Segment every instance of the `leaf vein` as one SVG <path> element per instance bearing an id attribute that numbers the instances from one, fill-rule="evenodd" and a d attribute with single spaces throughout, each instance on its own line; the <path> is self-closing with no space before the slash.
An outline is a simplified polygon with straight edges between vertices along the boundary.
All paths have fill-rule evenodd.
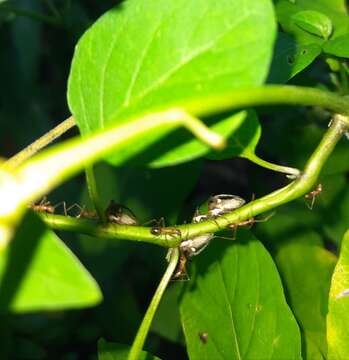
<path id="1" fill-rule="evenodd" d="M 218 263 L 218 267 L 220 276 L 221 277 L 223 286 L 225 291 L 224 292 L 229 312 L 229 316 L 231 321 L 232 327 L 231 327 L 233 334 L 233 336 L 236 347 L 237 354 L 237 358 L 241 360 L 242 358 L 241 356 L 239 344 L 237 336 L 236 328 L 233 316 L 233 314 L 230 301 L 229 302 L 227 287 L 221 267 L 221 263 Z M 235 296 L 236 285 L 234 288 L 234 298 Z"/>

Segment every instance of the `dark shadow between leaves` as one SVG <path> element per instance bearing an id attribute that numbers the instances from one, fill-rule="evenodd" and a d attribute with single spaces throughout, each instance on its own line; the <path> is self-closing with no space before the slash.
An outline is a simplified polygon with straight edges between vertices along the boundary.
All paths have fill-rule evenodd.
<path id="1" fill-rule="evenodd" d="M 277 37 L 274 49 L 273 56 L 268 78 L 266 83 L 273 84 L 278 84 L 287 83 L 291 79 L 304 70 L 322 53 L 322 49 L 320 45 L 316 43 L 303 43 L 290 34 L 279 31 Z"/>
<path id="2" fill-rule="evenodd" d="M 12 303 L 15 298 L 23 280 L 26 275 L 27 271 L 30 267 L 33 258 L 38 247 L 43 234 L 45 231 L 45 227 L 38 217 L 33 213 L 30 210 L 25 216 L 9 246 L 4 256 L 6 256 L 6 263 L 3 268 L 0 282 L 0 313 L 9 312 Z"/>

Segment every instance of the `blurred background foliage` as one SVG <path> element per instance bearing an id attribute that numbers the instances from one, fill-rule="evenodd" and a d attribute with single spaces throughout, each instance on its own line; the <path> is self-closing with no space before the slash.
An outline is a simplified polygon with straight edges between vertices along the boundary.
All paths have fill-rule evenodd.
<path id="1" fill-rule="evenodd" d="M 0 2 L 0 68 L 2 84 L 0 88 L 1 156 L 8 158 L 69 116 L 66 98 L 67 79 L 75 44 L 84 31 L 105 11 L 116 4 L 115 0 L 94 1 L 90 0 L 15 0 Z M 110 241 L 63 233 L 59 236 L 71 247 L 101 286 L 105 299 L 102 304 L 92 309 L 20 315 L 3 315 L 0 319 L 0 359 L 96 359 L 97 339 L 102 338 L 121 343 L 131 343 L 165 265 L 165 250 L 149 245 L 143 245 L 120 241 Z M 324 312 L 315 319 L 306 313 L 314 304 L 310 301 L 318 295 L 319 307 L 326 305 L 327 288 L 317 286 L 318 282 L 329 282 L 340 240 L 349 224 L 349 190 L 348 185 L 349 155 L 346 140 L 341 141 L 320 177 L 325 191 L 316 201 L 313 211 L 309 209 L 302 198 L 277 210 L 276 215 L 267 222 L 258 224 L 253 230 L 258 238 L 267 246 L 275 259 L 284 283 L 287 295 L 304 334 L 320 345 L 325 318 Z M 106 207 L 112 198 L 131 208 L 137 215 L 141 223 L 164 216 L 168 225 L 190 220 L 194 210 L 212 194 L 230 193 L 242 196 L 247 200 L 261 196 L 285 184 L 287 180 L 282 176 L 257 167 L 243 159 L 216 161 L 201 159 L 181 165 L 159 169 L 129 168 L 113 168 L 105 164 L 97 164 L 98 187 Z M 301 168 L 319 141 L 329 121 L 329 113 L 317 108 L 262 107 L 259 111 L 263 132 L 257 151 L 260 156 L 276 163 Z M 186 359 L 176 300 L 183 284 L 174 283 L 166 294 L 156 318 L 146 348 L 161 357 L 168 359 Z M 49 196 L 53 205 L 63 200 L 69 205 L 76 203 L 91 208 L 87 195 L 84 176 L 81 175 L 62 186 Z M 293 78 L 290 83 L 311 86 L 319 86 L 335 90 L 329 68 L 323 58 L 319 58 L 310 67 Z M 308 285 L 300 287 L 298 278 L 291 276 L 293 268 L 304 269 L 302 280 Z M 74 128 L 62 138 L 78 134 Z M 318 347 L 304 349 L 310 354 Z"/>

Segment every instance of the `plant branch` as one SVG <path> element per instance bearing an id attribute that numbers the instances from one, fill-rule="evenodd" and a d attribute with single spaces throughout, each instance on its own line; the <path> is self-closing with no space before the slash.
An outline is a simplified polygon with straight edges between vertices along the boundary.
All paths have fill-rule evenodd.
<path id="1" fill-rule="evenodd" d="M 43 148 L 48 145 L 74 126 L 75 126 L 75 121 L 72 116 L 67 119 L 54 128 L 48 132 L 31 144 L 9 159 L 5 163 L 7 167 L 15 168 L 22 164 L 23 162 L 31 157 Z"/>
<path id="2" fill-rule="evenodd" d="M 252 161 L 256 164 L 265 168 L 275 171 L 287 174 L 287 178 L 294 179 L 300 176 L 300 170 L 298 169 L 280 165 L 269 162 L 259 157 L 256 154 L 252 153 L 247 157 L 246 158 L 251 161 Z"/>
<path id="3" fill-rule="evenodd" d="M 103 207 L 102 202 L 98 194 L 97 185 L 93 167 L 93 165 L 86 167 L 85 171 L 88 190 L 89 195 L 91 199 L 95 209 L 101 222 L 104 224 L 106 223 L 106 218 Z"/>
<path id="4" fill-rule="evenodd" d="M 283 85 L 267 85 L 262 87 L 234 90 L 219 94 L 216 96 L 206 96 L 188 101 L 184 101 L 177 106 L 182 107 L 189 112 L 198 116 L 214 114 L 223 111 L 231 110 L 234 108 L 243 108 L 261 105 L 270 105 L 274 104 L 291 105 L 316 106 L 320 106 L 329 110 L 334 113 L 349 115 L 349 98 L 338 95 L 334 93 L 314 88 L 297 86 Z"/>
<path id="5" fill-rule="evenodd" d="M 172 249 L 168 266 L 153 297 L 144 317 L 131 348 L 128 358 L 128 360 L 138 360 L 142 350 L 154 316 L 164 292 L 169 282 L 176 267 L 179 257 L 179 253 L 178 249 Z"/>
<path id="6" fill-rule="evenodd" d="M 25 211 L 29 203 L 33 202 L 66 180 L 94 162 L 114 150 L 119 150 L 132 144 L 153 131 L 160 129 L 162 134 L 172 131 L 181 126 L 185 127 L 206 144 L 218 150 L 225 146 L 225 139 L 218 134 L 211 131 L 198 119 L 180 109 L 170 109 L 162 112 L 148 114 L 132 119 L 128 122 L 103 131 L 86 138 L 77 137 L 46 149 L 38 154 L 18 168 L 13 169 L 0 165 L 0 196 L 2 200 L 0 204 L 0 247 L 4 247 L 8 243 L 16 225 Z"/>
<path id="7" fill-rule="evenodd" d="M 166 235 L 156 236 L 151 233 L 149 227 L 141 227 L 111 224 L 106 226 L 102 226 L 87 220 L 83 220 L 55 215 L 42 215 L 44 221 L 52 228 L 58 230 L 65 230 L 79 232 L 94 236 L 112 239 L 122 239 L 146 242 L 167 247 L 177 247 L 182 239 L 187 239 L 201 234 L 218 232 L 230 224 L 235 224 L 273 209 L 302 196 L 309 192 L 316 184 L 320 172 L 325 162 L 332 152 L 336 144 L 348 128 L 348 119 L 340 115 L 336 115 L 329 128 L 318 146 L 306 164 L 304 172 L 294 181 L 286 186 L 263 197 L 255 200 L 236 210 L 230 213 L 215 219 L 194 224 L 180 225 L 175 227 L 181 231 L 182 236 L 172 236 Z"/>

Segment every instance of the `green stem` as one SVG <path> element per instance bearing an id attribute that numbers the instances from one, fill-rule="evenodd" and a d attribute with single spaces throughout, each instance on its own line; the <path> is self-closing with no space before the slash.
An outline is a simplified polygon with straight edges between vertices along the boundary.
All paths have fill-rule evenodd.
<path id="1" fill-rule="evenodd" d="M 106 222 L 106 218 L 102 202 L 98 194 L 97 185 L 93 167 L 92 165 L 85 168 L 86 179 L 87 183 L 88 191 L 90 197 L 93 203 L 95 209 L 102 223 L 105 224 Z"/>
<path id="2" fill-rule="evenodd" d="M 345 115 L 349 115 L 349 102 L 348 98 L 340 96 L 330 92 L 314 88 L 306 87 L 283 85 L 268 85 L 260 87 L 235 90 L 220 94 L 216 96 L 211 96 L 201 97 L 197 99 L 186 101 L 178 105 L 197 116 L 213 114 L 222 111 L 230 110 L 234 108 L 241 108 L 250 107 L 258 105 L 270 105 L 274 104 L 291 105 L 316 106 L 320 106 L 333 112 Z"/>
<path id="3" fill-rule="evenodd" d="M 217 232 L 229 224 L 235 224 L 260 214 L 271 210 L 306 194 L 315 186 L 320 172 L 325 162 L 332 152 L 335 146 L 344 133 L 348 128 L 348 119 L 342 116 L 337 115 L 318 146 L 308 161 L 304 171 L 299 178 L 288 185 L 265 196 L 255 200 L 238 209 L 233 212 L 217 218 L 215 221 L 210 220 L 194 224 L 180 225 L 175 227 L 181 231 L 181 237 L 167 235 L 157 236 L 151 234 L 150 229 L 146 227 L 124 226 L 113 225 L 105 226 L 100 226 L 89 221 L 76 219 L 55 215 L 43 215 L 43 219 L 51 228 L 59 230 L 66 230 L 80 232 L 90 235 L 113 239 L 124 239 L 136 241 L 141 241 L 167 247 L 177 247 L 183 238 L 187 239 L 201 234 Z"/>
<path id="4" fill-rule="evenodd" d="M 79 137 L 51 147 L 41 152 L 18 168 L 12 169 L 5 166 L 0 167 L 1 184 L 0 189 L 0 228 L 0 245 L 4 246 L 8 243 L 16 225 L 27 208 L 27 204 L 36 200 L 72 176 L 114 150 L 119 150 L 131 145 L 135 141 L 157 129 L 166 130 L 162 133 L 170 132 L 182 126 L 186 128 L 206 144 L 217 149 L 222 149 L 225 145 L 225 139 L 218 134 L 211 131 L 198 119 L 193 117 L 181 109 L 176 108 L 156 113 L 146 114 L 137 118 L 130 118 L 128 122 L 100 132 L 83 139 Z"/>
<path id="5" fill-rule="evenodd" d="M 138 360 L 143 347 L 153 319 L 161 299 L 166 288 L 169 282 L 176 267 L 179 257 L 179 253 L 178 249 L 172 249 L 171 254 L 168 266 L 153 297 L 137 333 L 137 334 L 131 348 L 128 358 L 128 360 Z"/>
<path id="6" fill-rule="evenodd" d="M 51 228 L 57 230 L 81 233 L 95 237 L 109 239 L 118 239 L 150 243 L 165 247 L 175 247 L 178 243 L 178 239 L 174 236 L 168 235 L 167 237 L 155 236 L 150 232 L 151 228 L 148 227 L 132 226 L 112 224 L 100 225 L 96 221 L 85 219 L 77 219 L 72 217 L 59 215 L 54 215 L 43 213 L 41 216 L 44 222 Z"/>
<path id="7" fill-rule="evenodd" d="M 64 133 L 70 129 L 75 125 L 75 121 L 72 116 L 67 119 L 54 128 L 48 132 L 31 144 L 9 159 L 5 163 L 7 167 L 15 168 L 22 164 L 23 162 L 31 157 L 43 148 L 45 147 L 55 140 Z"/>
<path id="8" fill-rule="evenodd" d="M 299 169 L 283 166 L 277 164 L 271 163 L 263 159 L 262 159 L 255 154 L 251 152 L 246 158 L 258 165 L 271 170 L 283 173 L 288 174 L 288 177 L 293 179 L 299 177 L 300 173 Z"/>

